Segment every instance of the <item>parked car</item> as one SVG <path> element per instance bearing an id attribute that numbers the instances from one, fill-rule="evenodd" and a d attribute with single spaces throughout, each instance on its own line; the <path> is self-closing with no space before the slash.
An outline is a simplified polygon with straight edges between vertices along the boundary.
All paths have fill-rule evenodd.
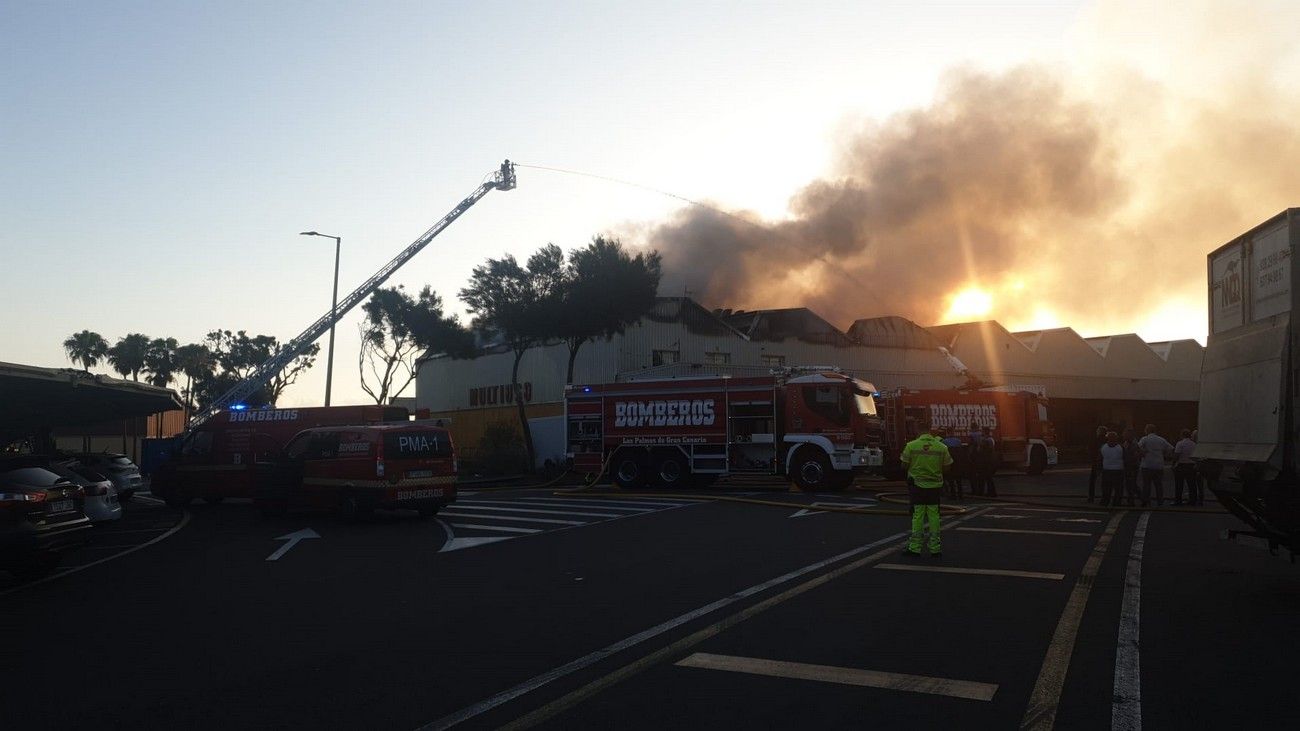
<path id="1" fill-rule="evenodd" d="M 57 474 L 67 477 L 81 486 L 85 494 L 84 512 L 92 523 L 108 522 L 120 519 L 122 515 L 122 510 L 115 485 L 108 477 L 89 468 L 76 461 L 50 467 Z M 60 468 L 68 473 L 64 474 Z"/>
<path id="2" fill-rule="evenodd" d="M 445 428 L 414 424 L 384 424 L 311 428 L 298 433 L 273 461 L 258 463 L 258 484 L 254 500 L 267 516 L 280 515 L 292 508 L 335 510 L 348 521 L 377 510 L 411 509 L 428 518 L 455 499 L 456 457 L 450 433 Z"/>
<path id="3" fill-rule="evenodd" d="M 57 566 L 64 552 L 88 542 L 91 525 L 83 511 L 84 499 L 82 488 L 48 469 L 33 464 L 25 458 L 0 460 L 0 567 L 23 580 L 32 580 L 49 573 Z"/>
<path id="4" fill-rule="evenodd" d="M 123 454 L 109 453 L 71 453 L 62 456 L 74 458 L 82 464 L 108 477 L 114 483 L 120 503 L 129 502 L 131 498 L 143 485 L 143 478 L 138 466 Z"/>

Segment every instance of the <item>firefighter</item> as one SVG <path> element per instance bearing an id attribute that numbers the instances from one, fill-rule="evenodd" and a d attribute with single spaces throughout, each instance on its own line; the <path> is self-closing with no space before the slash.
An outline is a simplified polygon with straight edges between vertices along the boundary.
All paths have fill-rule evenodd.
<path id="1" fill-rule="evenodd" d="M 939 504 L 944 485 L 944 473 L 952 465 L 953 461 L 948 449 L 939 438 L 940 428 L 933 428 L 905 445 L 900 457 L 902 463 L 908 467 L 908 485 L 912 508 L 912 526 L 910 539 L 904 552 L 905 556 L 917 556 L 921 554 L 922 536 L 928 522 L 929 535 L 928 545 L 932 557 L 941 557 Z"/>

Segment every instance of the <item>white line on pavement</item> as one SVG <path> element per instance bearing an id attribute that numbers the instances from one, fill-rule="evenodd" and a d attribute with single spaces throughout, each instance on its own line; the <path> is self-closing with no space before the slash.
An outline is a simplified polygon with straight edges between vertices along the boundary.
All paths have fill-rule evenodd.
<path id="1" fill-rule="evenodd" d="M 696 504 L 707 500 L 688 500 L 684 499 L 673 502 L 654 499 L 628 499 L 608 500 L 592 498 L 580 498 L 585 502 L 602 504 L 612 506 L 643 506 L 666 507 L 678 507 L 688 504 Z M 561 498 L 542 498 L 526 497 L 519 499 L 541 501 L 554 500 Z"/>
<path id="2" fill-rule="evenodd" d="M 1057 713 L 1079 628 L 1094 583 L 1110 543 L 1124 514 L 1120 512 L 1113 515 L 1104 532 L 1098 539 L 1077 580 L 1055 629 L 1023 718 L 1020 728 L 1048 731 L 1054 728 Z"/>
<path id="3" fill-rule="evenodd" d="M 492 531 L 498 532 L 517 533 L 529 534 L 541 532 L 543 529 L 536 529 L 475 524 L 454 523 L 450 524 L 455 528 Z"/>
<path id="4" fill-rule="evenodd" d="M 1085 537 L 1094 535 L 1094 534 L 1086 532 L 1019 529 L 989 528 L 975 527 L 961 527 L 956 529 L 960 531 L 995 533 L 1023 534 L 1065 536 L 1076 536 Z"/>
<path id="5" fill-rule="evenodd" d="M 1139 651 L 1140 619 L 1141 567 L 1144 550 L 1144 543 L 1150 512 L 1143 512 L 1139 517 L 1134 534 L 1125 576 L 1125 584 L 1118 632 L 1112 707 L 1112 729 L 1119 731 L 1141 731 L 1141 684 Z"/>
<path id="6" fill-rule="evenodd" d="M 460 512 L 443 510 L 438 514 L 442 516 L 486 520 L 502 520 L 516 522 L 523 522 L 542 523 L 562 525 L 585 525 L 585 522 L 553 519 L 533 518 L 518 516 L 508 516 L 489 514 Z"/>
<path id="7" fill-rule="evenodd" d="M 876 565 L 878 569 L 978 575 L 1000 576 L 1054 580 L 1060 580 L 1064 578 L 1064 574 L 1056 573 L 1010 570 L 955 567 L 934 565 L 912 564 L 881 563 Z"/>
<path id="8" fill-rule="evenodd" d="M 599 504 L 588 501 L 579 502 L 560 499 L 525 503 L 530 506 L 541 507 L 561 506 L 570 507 L 609 510 L 618 510 L 628 512 L 645 512 L 666 507 L 677 507 L 656 505 L 652 506 L 620 504 Z"/>
<path id="9" fill-rule="evenodd" d="M 130 554 L 166 539 L 187 525 L 191 516 L 190 510 L 183 510 L 181 520 L 165 533 L 155 537 L 146 542 L 132 547 L 119 553 L 60 571 L 50 576 L 5 590 L 0 592 L 0 596 L 5 596 L 24 589 L 39 585 Z"/>
<path id="10" fill-rule="evenodd" d="M 448 728 L 496 708 L 530 692 L 701 617 L 757 594 L 888 544 L 894 544 L 885 549 L 862 557 L 807 580 L 720 620 L 614 671 L 603 674 L 600 678 L 511 723 L 525 728 L 528 721 L 539 722 L 579 702 L 583 699 L 683 650 L 705 640 L 769 608 L 886 556 L 897 549 L 897 542 L 909 533 L 900 532 L 784 574 L 698 608 L 545 672 L 479 702 L 422 726 L 419 731 L 435 731 Z M 951 521 L 953 525 L 978 516 L 979 512 Z"/>
<path id="11" fill-rule="evenodd" d="M 620 514 L 610 513 L 594 513 L 570 511 L 530 509 L 525 508 L 500 507 L 487 505 L 488 501 L 456 501 L 455 506 L 474 510 L 516 512 L 535 514 L 566 515 L 585 517 L 614 518 Z"/>
<path id="12" fill-rule="evenodd" d="M 696 653 L 676 663 L 677 666 L 735 672 L 775 677 L 780 677 L 946 696 L 984 701 L 991 701 L 999 686 L 995 684 L 850 668 L 703 653 Z"/>

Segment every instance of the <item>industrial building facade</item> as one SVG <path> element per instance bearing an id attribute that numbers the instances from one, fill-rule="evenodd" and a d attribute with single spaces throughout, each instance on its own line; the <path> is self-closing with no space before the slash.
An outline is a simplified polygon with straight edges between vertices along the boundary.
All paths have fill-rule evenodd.
<path id="1" fill-rule="evenodd" d="M 897 388 L 957 388 L 967 383 L 960 366 L 989 385 L 1045 392 L 1066 458 L 1088 443 L 1097 424 L 1120 427 L 1156 423 L 1167 436 L 1176 436 L 1178 429 L 1195 426 L 1202 347 L 1193 339 L 1149 344 L 1132 334 L 1084 339 L 1069 328 L 1013 333 L 993 321 L 922 327 L 900 316 L 859 319 L 845 333 L 806 308 L 750 311 L 709 310 L 688 298 L 660 298 L 653 310 L 619 336 L 585 343 L 575 361 L 574 384 L 602 383 L 633 378 L 719 374 L 758 375 L 780 366 L 836 366 L 885 390 Z M 415 403 L 433 417 L 448 418 L 457 443 L 472 450 L 492 423 L 511 429 L 518 419 L 511 386 L 512 351 L 498 346 L 467 360 L 436 356 L 420 362 Z M 563 342 L 529 349 L 520 363 L 519 382 L 530 420 L 562 415 L 569 352 Z"/>

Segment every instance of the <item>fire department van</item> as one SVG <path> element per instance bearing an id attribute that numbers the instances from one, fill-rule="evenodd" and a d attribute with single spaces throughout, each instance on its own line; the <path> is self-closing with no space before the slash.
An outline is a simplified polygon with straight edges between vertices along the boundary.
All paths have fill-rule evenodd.
<path id="1" fill-rule="evenodd" d="M 154 470 L 151 479 L 151 492 L 174 507 L 182 507 L 197 497 L 215 503 L 227 498 L 252 498 L 255 481 L 254 463 L 278 455 L 294 436 L 304 429 L 317 426 L 356 425 L 408 421 L 408 410 L 400 407 L 384 407 L 371 405 L 274 409 L 233 409 L 220 413 L 183 437 L 177 455 Z"/>
<path id="2" fill-rule="evenodd" d="M 445 428 L 413 424 L 323 427 L 305 430 L 295 436 L 275 459 L 258 464 L 258 485 L 254 500 L 265 515 L 274 516 L 296 508 L 337 511 L 345 519 L 354 519 L 377 509 L 412 509 L 427 518 L 455 499 L 456 459 L 451 435 Z"/>

